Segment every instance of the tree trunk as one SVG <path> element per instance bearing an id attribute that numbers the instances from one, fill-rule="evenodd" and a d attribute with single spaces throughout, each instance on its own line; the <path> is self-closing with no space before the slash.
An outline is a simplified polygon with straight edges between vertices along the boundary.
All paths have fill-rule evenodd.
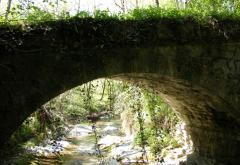
<path id="1" fill-rule="evenodd" d="M 177 0 L 175 0 L 177 10 L 178 9 L 180 8 L 179 5 L 179 1 Z"/>
<path id="2" fill-rule="evenodd" d="M 7 9 L 6 8 L 5 18 L 7 21 L 8 17 L 8 16 L 10 12 L 12 1 L 13 0 L 8 0 Z"/>
<path id="3" fill-rule="evenodd" d="M 93 0 L 93 11 L 95 14 L 96 10 L 96 2 L 97 1 Z"/>
<path id="4" fill-rule="evenodd" d="M 106 80 L 104 80 L 103 87 L 103 89 L 101 97 L 99 101 L 103 101 L 102 100 L 104 96 L 106 83 Z"/>
<path id="5" fill-rule="evenodd" d="M 81 12 L 80 11 L 81 0 L 78 0 L 78 4 L 77 13 Z"/>
<path id="6" fill-rule="evenodd" d="M 107 80 L 108 84 L 108 92 L 109 106 L 109 111 L 112 111 L 113 109 L 113 91 L 112 93 L 113 89 L 112 90 L 113 87 L 112 82 L 109 80 Z"/>
<path id="7" fill-rule="evenodd" d="M 159 7 L 159 0 L 155 0 L 156 6 Z"/>
<path id="8" fill-rule="evenodd" d="M 138 0 L 135 1 L 136 5 L 136 9 L 137 8 L 139 7 L 139 3 Z"/>
<path id="9" fill-rule="evenodd" d="M 60 1 L 56 0 L 56 4 L 55 15 L 58 15 L 59 2 Z"/>

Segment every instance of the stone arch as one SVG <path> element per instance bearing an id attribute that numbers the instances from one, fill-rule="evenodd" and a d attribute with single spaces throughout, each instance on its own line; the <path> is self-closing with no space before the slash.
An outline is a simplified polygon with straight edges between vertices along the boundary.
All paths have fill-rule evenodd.
<path id="1" fill-rule="evenodd" d="M 47 32 L 48 36 L 41 37 L 45 31 L 38 29 L 24 37 L 23 45 L 13 48 L 0 41 L 2 54 L 0 64 L 0 96 L 1 100 L 0 107 L 0 144 L 4 143 L 14 130 L 37 108 L 52 98 L 62 93 L 67 90 L 92 80 L 103 77 L 111 77 L 135 83 L 140 81 L 143 86 L 149 86 L 157 90 L 159 95 L 168 102 L 175 110 L 179 112 L 188 125 L 187 129 L 193 140 L 195 152 L 189 159 L 188 163 L 197 164 L 238 164 L 240 161 L 239 157 L 240 149 L 240 113 L 239 109 L 240 105 L 240 88 L 239 84 L 240 80 L 239 76 L 240 68 L 240 51 L 239 42 L 206 43 L 201 41 L 195 42 L 176 42 L 173 36 L 166 32 L 160 32 L 167 38 L 154 38 L 154 34 L 151 33 L 152 43 L 142 44 L 112 44 L 106 46 L 98 43 L 92 43 L 96 38 L 90 38 L 78 39 L 79 31 L 73 31 L 71 25 L 69 29 L 60 28 L 52 32 Z M 116 34 L 116 38 L 127 37 Z M 142 36 L 133 36 L 140 40 Z M 16 36 L 20 35 L 16 32 Z"/>

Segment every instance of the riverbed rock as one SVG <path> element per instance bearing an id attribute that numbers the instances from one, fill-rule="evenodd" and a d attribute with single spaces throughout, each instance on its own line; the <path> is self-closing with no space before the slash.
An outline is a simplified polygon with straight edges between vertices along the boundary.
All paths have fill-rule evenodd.
<path id="1" fill-rule="evenodd" d="M 87 125 L 75 125 L 73 129 L 70 131 L 69 136 L 70 137 L 80 137 L 85 136 L 93 132 L 92 129 L 92 127 Z"/>
<path id="2" fill-rule="evenodd" d="M 102 130 L 104 134 L 108 134 L 109 135 L 114 134 L 118 132 L 118 128 L 110 125 L 109 125 Z"/>
<path id="3" fill-rule="evenodd" d="M 105 136 L 99 140 L 99 144 L 103 147 L 107 147 L 112 145 L 115 144 L 119 144 L 123 139 L 123 138 L 119 136 L 118 136 L 109 135 Z"/>

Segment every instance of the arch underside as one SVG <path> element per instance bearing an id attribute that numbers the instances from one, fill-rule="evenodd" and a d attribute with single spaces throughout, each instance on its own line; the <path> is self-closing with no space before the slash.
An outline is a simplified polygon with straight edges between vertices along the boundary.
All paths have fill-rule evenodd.
<path id="1" fill-rule="evenodd" d="M 106 49 L 71 49 L 61 50 L 45 48 L 40 51 L 34 52 L 16 51 L 7 56 L 3 56 L 0 63 L 1 89 L 0 94 L 1 102 L 0 107 L 1 111 L 0 120 L 1 124 L 0 129 L 1 136 L 0 140 L 2 144 L 16 128 L 34 111 L 44 103 L 67 90 L 92 80 L 103 77 L 107 77 L 130 82 L 144 88 L 151 88 L 165 100 L 182 118 L 187 124 L 188 131 L 192 138 L 194 147 L 194 154 L 189 158 L 188 162 L 194 164 L 194 162 L 198 164 L 236 164 L 240 162 L 239 154 L 240 152 L 240 113 L 239 109 L 240 89 L 239 83 L 240 55 L 239 43 L 227 43 L 219 45 L 195 44 L 161 46 L 153 47 L 139 47 L 133 48 L 129 47 Z"/>

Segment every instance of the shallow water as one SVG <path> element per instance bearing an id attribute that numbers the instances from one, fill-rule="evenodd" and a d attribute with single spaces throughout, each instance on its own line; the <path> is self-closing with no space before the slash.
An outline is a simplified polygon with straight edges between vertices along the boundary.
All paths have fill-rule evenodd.
<path id="1" fill-rule="evenodd" d="M 36 146 L 32 148 L 25 148 L 22 152 L 18 152 L 18 153 L 2 163 L 0 159 L 0 165 L 141 165 L 145 164 L 158 165 L 178 165 L 181 160 L 181 162 L 186 160 L 186 151 L 183 155 L 183 148 L 175 148 L 168 150 L 169 154 L 163 158 L 165 162 L 159 163 L 154 162 L 146 163 L 141 163 L 143 157 L 142 152 L 140 147 L 133 146 L 133 139 L 124 135 L 121 130 L 121 123 L 120 119 L 114 119 L 108 120 L 104 119 L 106 120 L 99 121 L 95 124 L 98 137 L 98 143 L 100 150 L 100 154 L 96 147 L 96 138 L 91 124 L 82 124 L 72 125 L 71 130 L 67 136 L 61 140 L 57 141 L 54 144 L 50 143 L 46 146 Z M 149 154 L 149 150 L 147 150 L 147 154 Z M 58 152 L 52 152 L 54 151 L 60 151 Z"/>
<path id="2" fill-rule="evenodd" d="M 45 151 L 52 150 L 42 147 L 36 148 L 40 150 L 45 149 L 37 154 L 27 152 L 26 150 L 24 153 L 20 153 L 9 162 L 3 163 L 7 165 L 13 164 L 22 165 L 28 164 L 35 165 L 115 165 L 132 164 L 130 165 L 139 164 L 144 164 L 142 163 L 129 163 L 134 160 L 127 157 L 129 153 L 140 152 L 137 150 L 132 152 L 130 146 L 129 148 L 131 142 L 128 141 L 124 142 L 124 135 L 121 131 L 121 123 L 119 119 L 118 120 L 114 120 L 104 121 L 100 121 L 96 123 L 96 133 L 100 136 L 98 139 L 100 150 L 101 155 L 96 148 L 96 139 L 94 133 L 90 124 L 82 124 L 74 125 L 72 129 L 69 134 L 64 141 L 59 141 L 59 143 L 65 145 L 60 152 L 53 153 L 49 153 Z M 118 161 L 114 158 L 114 150 L 118 151 L 122 157 L 121 159 L 129 160 L 128 164 L 120 161 Z M 49 146 L 50 149 L 53 146 Z"/>

